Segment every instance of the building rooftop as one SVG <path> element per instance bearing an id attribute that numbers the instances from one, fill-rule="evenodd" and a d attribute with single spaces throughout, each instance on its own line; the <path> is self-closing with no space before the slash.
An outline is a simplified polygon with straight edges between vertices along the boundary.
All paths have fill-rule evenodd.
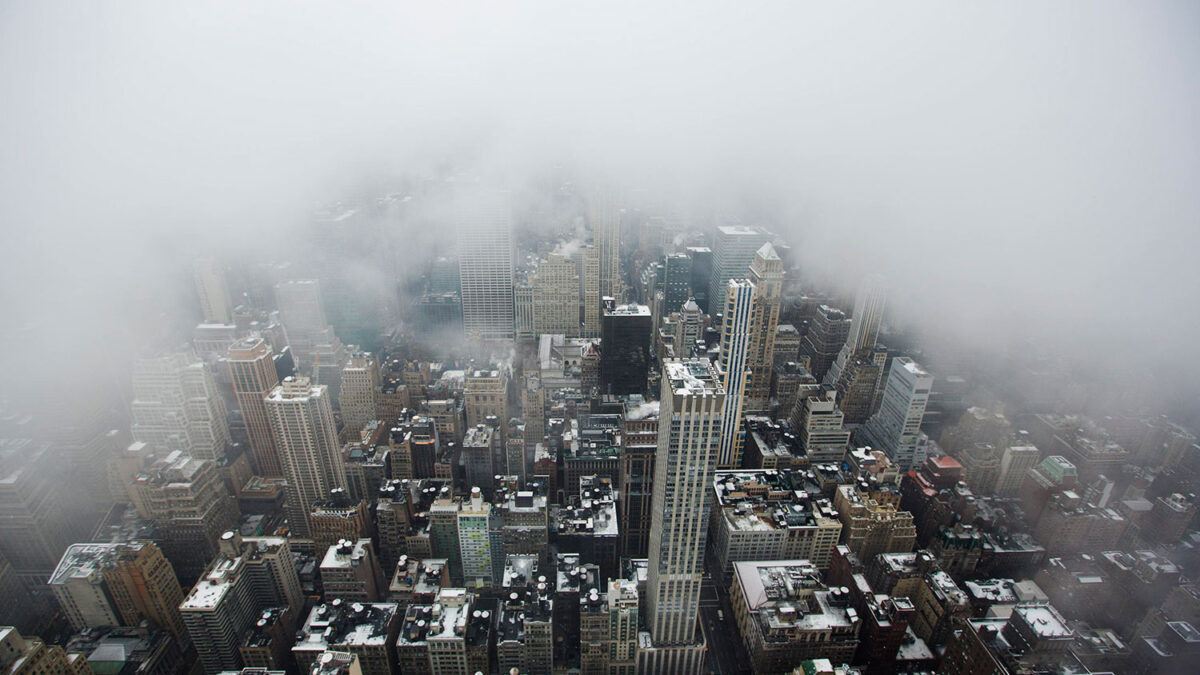
<path id="1" fill-rule="evenodd" d="M 87 543 L 73 544 L 67 548 L 47 583 L 51 585 L 63 584 L 74 579 L 88 580 L 107 567 L 115 567 L 117 555 L 122 552 L 136 553 L 146 545 L 140 542 L 130 543 Z"/>
<path id="2" fill-rule="evenodd" d="M 310 612 L 298 635 L 294 651 L 324 651 L 333 646 L 361 647 L 386 645 L 390 628 L 396 617 L 399 605 L 392 603 L 348 603 L 336 598 L 331 602 L 317 605 Z"/>
<path id="3" fill-rule="evenodd" d="M 362 563 L 371 552 L 371 539 L 360 539 L 353 541 L 346 539 L 341 539 L 336 544 L 329 546 L 322 559 L 320 566 L 321 570 L 332 569 L 347 569 Z"/>
<path id="4" fill-rule="evenodd" d="M 665 364 L 666 375 L 670 382 L 672 388 L 676 394 L 698 395 L 712 395 L 724 393 L 718 376 L 710 361 L 702 359 L 693 359 L 681 361 L 670 361 Z"/>

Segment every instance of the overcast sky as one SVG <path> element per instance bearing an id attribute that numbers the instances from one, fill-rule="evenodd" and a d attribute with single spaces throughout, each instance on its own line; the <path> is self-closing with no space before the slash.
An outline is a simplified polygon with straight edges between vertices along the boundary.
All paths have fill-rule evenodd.
<path id="1" fill-rule="evenodd" d="M 597 168 L 626 185 L 694 197 L 696 203 L 755 203 L 777 221 L 762 223 L 789 236 L 812 271 L 882 269 L 893 283 L 893 308 L 968 343 L 1023 332 L 1119 364 L 1168 364 L 1172 387 L 1200 376 L 1191 342 L 1200 330 L 1200 266 L 1193 260 L 1200 237 L 1200 50 L 1200 5 L 1194 2 L 802 3 L 547 3 L 47 2 L 0 3 L 0 297 L 11 332 L 37 305 L 63 308 L 62 332 L 79 308 L 108 317 L 130 309 L 115 297 L 184 250 L 287 231 L 322 200 L 339 196 L 367 179 L 446 161 L 481 167 L 511 178 L 560 162 Z"/>

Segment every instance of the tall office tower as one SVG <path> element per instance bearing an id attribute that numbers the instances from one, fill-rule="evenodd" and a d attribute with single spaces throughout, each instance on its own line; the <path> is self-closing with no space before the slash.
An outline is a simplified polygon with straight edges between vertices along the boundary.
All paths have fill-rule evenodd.
<path id="1" fill-rule="evenodd" d="M 514 337 L 513 256 L 511 240 L 511 207 L 506 193 L 494 192 L 475 195 L 470 204 L 461 199 L 455 213 L 457 229 L 464 333 L 473 339 L 496 340 L 508 340 Z"/>
<path id="2" fill-rule="evenodd" d="M 434 557 L 446 559 L 446 564 L 452 585 L 461 585 L 463 577 L 461 552 L 458 529 L 458 514 L 462 506 L 461 499 L 454 497 L 448 486 L 442 488 L 428 510 L 430 539 L 430 545 Z"/>
<path id="3" fill-rule="evenodd" d="M 713 265 L 709 285 L 709 302 L 723 300 L 727 282 L 731 279 L 745 278 L 757 250 L 770 240 L 770 235 L 758 227 L 735 226 L 719 226 L 717 230 L 713 248 Z"/>
<path id="4" fill-rule="evenodd" d="M 1029 471 L 1038 464 L 1040 457 L 1040 450 L 1033 446 L 1010 446 L 1004 450 L 1001 458 L 999 476 L 997 480 L 995 492 L 997 496 L 1016 496 Z"/>
<path id="5" fill-rule="evenodd" d="M 144 620 L 149 620 L 182 638 L 183 627 L 179 606 L 183 599 L 183 592 L 172 566 L 154 543 L 138 541 L 127 543 L 80 543 L 68 547 L 48 583 L 72 627 L 77 632 L 105 626 L 137 626 Z"/>
<path id="6" fill-rule="evenodd" d="M 844 424 L 861 425 L 868 419 L 873 410 L 878 386 L 881 379 L 887 352 L 867 352 L 848 357 L 848 361 L 840 366 L 837 361 L 827 374 L 826 381 L 833 380 L 838 399 L 838 406 L 844 414 Z M 829 377 L 836 369 L 840 369 L 837 377 Z"/>
<path id="7" fill-rule="evenodd" d="M 149 443 L 164 452 L 181 451 L 199 459 L 219 460 L 224 458 L 230 439 L 225 407 L 209 367 L 188 351 L 167 355 L 136 360 L 133 369 L 132 434 L 135 440 Z"/>
<path id="8" fill-rule="evenodd" d="M 648 374 L 650 341 L 652 330 L 652 319 L 649 308 L 644 305 L 617 305 L 611 303 L 604 308 L 602 328 L 600 372 L 600 385 L 602 394 L 641 394 L 645 392 Z"/>
<path id="9" fill-rule="evenodd" d="M 358 433 L 371 421 L 377 419 L 377 395 L 381 387 L 380 373 L 377 361 L 369 352 L 354 352 L 342 370 L 341 389 L 339 394 L 340 406 L 344 427 L 351 439 L 356 438 Z"/>
<path id="10" fill-rule="evenodd" d="M 603 296 L 600 291 L 600 263 L 599 250 L 594 244 L 582 248 L 581 273 L 581 291 L 583 306 L 583 324 L 582 337 L 589 338 L 599 338 L 601 333 L 601 300 Z"/>
<path id="11" fill-rule="evenodd" d="M 691 297 L 692 259 L 688 255 L 678 254 L 665 256 L 663 271 L 663 284 L 664 299 L 660 315 L 665 316 L 673 312 L 678 312 L 686 301 Z"/>
<path id="12" fill-rule="evenodd" d="M 49 446 L 26 439 L 6 439 L 0 439 L 0 555 L 11 563 L 15 576 L 26 583 L 42 584 L 56 565 L 63 551 L 72 543 L 85 536 L 87 524 L 74 516 L 68 506 L 70 495 L 62 481 L 55 478 L 62 472 L 61 461 L 49 451 Z"/>
<path id="13" fill-rule="evenodd" d="M 809 372 L 821 382 L 846 341 L 851 322 L 841 310 L 825 305 L 819 305 L 812 319 L 808 331 L 802 340 L 800 354 L 809 358 Z"/>
<path id="14" fill-rule="evenodd" d="M 535 330 L 535 289 L 523 280 L 514 284 L 514 328 L 516 340 L 533 340 L 537 334 Z"/>
<path id="15" fill-rule="evenodd" d="M 608 675 L 635 675 L 638 637 L 638 587 L 636 582 L 623 579 L 616 579 L 609 582 L 607 592 L 607 601 L 609 613 L 609 636 Z"/>
<path id="16" fill-rule="evenodd" d="M 879 410 L 868 420 L 863 429 L 866 440 L 878 449 L 882 449 L 903 473 L 925 462 L 927 439 L 923 438 L 920 427 L 934 378 L 908 357 L 895 357 L 892 362 Z"/>
<path id="17" fill-rule="evenodd" d="M 818 394 L 807 396 L 797 404 L 801 408 L 800 427 L 801 443 L 811 463 L 831 462 L 840 463 L 848 449 L 851 433 L 843 427 L 843 414 L 836 406 L 836 391 L 825 386 Z"/>
<path id="18" fill-rule="evenodd" d="M 655 470 L 660 407 L 658 402 L 641 403 L 627 402 L 625 406 L 620 455 L 619 507 L 618 512 L 621 520 L 618 530 L 622 539 L 621 549 L 623 557 L 642 558 L 647 556 L 653 505 L 653 481 Z"/>
<path id="19" fill-rule="evenodd" d="M 482 492 L 479 487 L 473 487 L 469 500 L 463 502 L 457 515 L 458 523 L 458 536 L 464 584 L 470 587 L 480 587 L 491 586 L 493 582 L 493 554 L 489 533 L 489 523 L 492 505 L 484 501 Z"/>
<path id="20" fill-rule="evenodd" d="M 160 546 L 182 580 L 189 581 L 196 578 L 205 568 L 216 552 L 221 534 L 237 525 L 238 511 L 236 502 L 229 494 L 214 462 L 189 457 L 178 450 L 142 468 L 133 478 L 129 486 L 129 495 L 140 517 L 154 522 L 160 533 Z"/>
<path id="21" fill-rule="evenodd" d="M 711 249 L 706 247 L 689 247 L 686 252 L 691 259 L 690 270 L 691 281 L 690 279 L 691 294 L 704 314 L 708 314 L 710 306 L 709 292 L 713 270 L 713 253 Z"/>
<path id="22" fill-rule="evenodd" d="M 525 439 L 527 456 L 531 457 L 534 447 L 545 439 L 545 423 L 544 392 L 539 375 L 535 373 L 527 372 L 524 377 L 524 386 L 521 393 L 521 406 L 522 416 L 525 422 Z M 527 472 L 531 472 L 531 466 L 526 466 Z"/>
<path id="23" fill-rule="evenodd" d="M 287 334 L 288 342 L 297 358 L 301 359 L 305 367 L 311 367 L 315 346 L 328 341 L 325 332 L 330 332 L 319 282 L 314 279 L 293 279 L 280 282 L 275 287 L 276 302 L 280 313 L 280 317 Z"/>
<path id="24" fill-rule="evenodd" d="M 751 372 L 746 391 L 746 397 L 743 407 L 746 412 L 763 413 L 768 410 L 774 353 L 774 344 L 780 311 L 783 271 L 782 261 L 769 241 L 755 252 L 749 271 L 750 282 L 755 285 L 753 326 L 747 364 Z"/>
<path id="25" fill-rule="evenodd" d="M 231 301 L 222 270 L 214 258 L 202 258 L 195 261 L 193 269 L 195 282 L 205 323 L 218 324 L 232 324 Z"/>
<path id="26" fill-rule="evenodd" d="M 240 670 L 243 664 L 239 646 L 242 639 L 264 610 L 273 607 L 288 607 L 296 617 L 303 607 L 304 597 L 287 537 L 242 537 L 233 530 L 222 535 L 219 554 L 185 598 L 179 608 L 185 626 L 206 674 L 213 675 L 228 670 Z"/>
<path id="27" fill-rule="evenodd" d="M 323 385 L 312 385 L 306 377 L 288 377 L 265 398 L 267 414 L 288 485 L 288 517 L 293 531 L 301 536 L 308 536 L 310 529 L 308 518 L 313 503 L 323 501 L 333 489 L 346 487 L 343 463 L 327 387 Z"/>
<path id="28" fill-rule="evenodd" d="M 710 492 L 721 433 L 721 424 L 726 397 L 715 370 L 707 360 L 667 361 L 662 378 L 661 413 L 655 474 L 646 604 L 649 646 L 639 650 L 637 672 L 670 674 L 701 673 L 706 648 L 697 621 L 704 552 L 711 501 Z"/>
<path id="29" fill-rule="evenodd" d="M 747 361 L 755 332 L 756 320 L 755 285 L 747 280 L 729 280 L 727 288 L 720 355 L 718 369 L 726 396 L 720 446 L 717 455 L 717 469 L 740 468 L 744 440 L 743 411 L 750 373 Z"/>
<path id="30" fill-rule="evenodd" d="M 539 264 L 531 282 L 534 292 L 534 334 L 563 334 L 569 337 L 579 336 L 580 332 L 580 282 L 575 262 L 558 253 L 551 253 Z"/>
<path id="31" fill-rule="evenodd" d="M 828 384 L 837 384 L 848 363 L 855 357 L 869 353 L 876 346 L 886 300 L 885 290 L 881 277 L 872 274 L 862 282 L 856 294 L 854 309 L 846 341 L 834 362 L 825 376 L 824 382 Z"/>
<path id="32" fill-rule="evenodd" d="M 254 467 L 259 476 L 283 477 L 282 467 L 266 412 L 265 399 L 278 384 L 278 377 L 270 344 L 260 336 L 251 336 L 230 347 L 226 359 L 232 381 L 232 386 L 246 426 Z"/>
<path id="33" fill-rule="evenodd" d="M 610 191 L 605 190 L 589 203 L 589 220 L 593 235 L 593 244 L 598 251 L 599 265 L 600 295 L 620 300 L 624 295 L 624 286 L 620 273 L 620 236 L 621 212 L 615 195 Z"/>

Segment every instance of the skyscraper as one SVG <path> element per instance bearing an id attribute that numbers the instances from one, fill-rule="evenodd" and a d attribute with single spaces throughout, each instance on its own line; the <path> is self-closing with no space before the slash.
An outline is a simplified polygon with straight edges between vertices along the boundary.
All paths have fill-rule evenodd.
<path id="1" fill-rule="evenodd" d="M 377 419 L 376 401 L 378 392 L 381 385 L 379 368 L 376 359 L 369 352 L 354 352 L 342 370 L 341 387 L 339 398 L 344 427 L 352 440 L 357 439 L 359 432 L 371 421 Z"/>
<path id="2" fill-rule="evenodd" d="M 579 310 L 580 282 L 575 263 L 558 253 L 551 253 L 539 264 L 531 282 L 533 289 L 533 334 L 537 335 L 546 334 L 563 334 L 570 337 L 578 336 L 580 332 L 580 314 Z"/>
<path id="3" fill-rule="evenodd" d="M 195 261 L 193 270 L 196 287 L 205 323 L 222 324 L 231 324 L 231 303 L 223 273 L 215 259 L 211 258 L 202 258 Z"/>
<path id="4" fill-rule="evenodd" d="M 327 320 L 320 283 L 314 279 L 296 279 L 282 282 L 276 286 L 276 298 L 290 347 L 297 362 L 297 373 L 308 373 L 314 383 L 328 386 L 332 402 L 336 402 L 340 392 L 341 370 L 348 358 L 345 348 Z"/>
<path id="5" fill-rule="evenodd" d="M 586 338 L 599 338 L 601 334 L 600 315 L 601 317 L 600 264 L 599 250 L 594 244 L 582 248 L 581 276 L 583 311 L 583 329 L 582 336 Z"/>
<path id="6" fill-rule="evenodd" d="M 48 583 L 74 630 L 79 631 L 106 626 L 135 626 L 147 619 L 181 637 L 184 629 L 178 607 L 183 599 L 183 592 L 173 568 L 156 545 L 149 542 L 137 541 L 126 543 L 80 543 L 68 547 Z"/>
<path id="7" fill-rule="evenodd" d="M 219 460 L 224 458 L 230 438 L 224 402 L 217 390 L 210 368 L 189 351 L 137 359 L 133 371 L 132 434 L 135 440 L 149 443 L 162 451 L 169 452 L 179 450 L 199 459 Z"/>
<path id="8" fill-rule="evenodd" d="M 666 316 L 674 312 L 678 312 L 691 295 L 691 270 L 692 258 L 686 254 L 667 255 L 664 260 L 662 283 L 664 298 L 660 312 L 660 316 Z"/>
<path id="9" fill-rule="evenodd" d="M 870 444 L 883 451 L 897 464 L 901 471 L 907 471 L 921 464 L 925 459 L 927 440 L 920 428 L 934 378 L 922 369 L 915 361 L 906 357 L 895 357 L 892 362 L 879 410 L 869 419 L 863 428 L 865 438 Z"/>
<path id="10" fill-rule="evenodd" d="M 589 219 L 593 234 L 593 244 L 598 251 L 600 291 L 601 296 L 612 297 L 620 301 L 624 294 L 624 286 L 620 274 L 620 210 L 615 196 L 610 190 L 604 190 L 589 203 Z"/>
<path id="11" fill-rule="evenodd" d="M 609 305 L 604 310 L 602 328 L 600 372 L 601 394 L 643 394 L 646 388 L 652 321 L 649 308 L 644 305 Z"/>
<path id="12" fill-rule="evenodd" d="M 458 536 L 464 583 L 468 586 L 491 586 L 493 582 L 493 554 L 500 555 L 499 551 L 492 551 L 489 535 L 489 525 L 491 505 L 483 500 L 482 492 L 479 487 L 473 487 L 469 500 L 465 501 L 457 514 L 458 524 Z"/>
<path id="13" fill-rule="evenodd" d="M 842 310 L 826 305 L 819 305 L 810 323 L 809 329 L 801 341 L 800 355 L 809 357 L 809 372 L 820 381 L 824 378 L 845 342 L 848 334 L 851 322 Z"/>
<path id="14" fill-rule="evenodd" d="M 654 508 L 651 528 L 646 607 L 649 645 L 638 652 L 638 673 L 684 674 L 701 672 L 705 648 L 697 620 L 706 536 L 711 502 L 710 492 L 726 397 L 715 370 L 707 360 L 667 361 L 663 371 L 658 445 L 653 493 Z"/>
<path id="15" fill-rule="evenodd" d="M 506 340 L 514 338 L 514 303 L 510 205 L 506 193 L 492 192 L 478 195 L 468 203 L 465 198 L 460 199 L 455 213 L 459 256 L 461 292 L 464 331 L 467 337 L 488 340 Z"/>
<path id="16" fill-rule="evenodd" d="M 723 312 L 725 314 L 718 367 L 726 397 L 721 437 L 716 466 L 721 469 L 740 468 L 743 437 L 742 415 L 749 373 L 748 357 L 755 325 L 755 286 L 750 280 L 729 280 Z"/>
<path id="17" fill-rule="evenodd" d="M 771 243 L 767 242 L 755 252 L 749 271 L 750 280 L 755 286 L 754 301 L 755 305 L 750 346 L 747 358 L 747 364 L 751 373 L 743 406 L 747 412 L 767 412 L 769 402 L 774 353 L 774 344 L 780 309 L 783 272 L 782 262 Z"/>
<path id="18" fill-rule="evenodd" d="M 875 347 L 885 305 L 886 297 L 882 280 L 878 275 L 870 275 L 860 286 L 856 294 L 855 304 L 848 331 L 846 341 L 824 379 L 825 383 L 835 386 L 849 363 L 857 356 L 863 356 Z"/>
<path id="19" fill-rule="evenodd" d="M 233 389 L 245 423 L 254 466 L 259 475 L 271 477 L 282 477 L 283 472 L 266 412 L 265 398 L 279 384 L 271 347 L 262 337 L 252 336 L 237 343 L 228 350 L 227 358 Z"/>
<path id="20" fill-rule="evenodd" d="M 718 302 L 725 297 L 724 293 L 727 282 L 731 279 L 745 278 L 754 259 L 755 252 L 770 240 L 770 235 L 758 227 L 736 226 L 719 226 L 717 230 L 713 250 L 713 263 L 709 286 L 709 302 Z"/>
<path id="21" fill-rule="evenodd" d="M 244 538 L 231 530 L 222 535 L 219 554 L 178 608 L 206 675 L 211 675 L 228 670 L 240 670 L 244 662 L 238 647 L 245 634 L 265 608 L 287 606 L 295 616 L 303 607 L 303 594 L 287 537 L 266 537 Z"/>
<path id="22" fill-rule="evenodd" d="M 687 251 L 691 261 L 690 267 L 691 281 L 691 294 L 704 315 L 710 313 L 710 301 L 709 294 L 714 262 L 712 249 L 705 247 L 689 247 Z"/>
<path id="23" fill-rule="evenodd" d="M 323 501 L 334 488 L 346 488 L 342 458 L 327 387 L 323 385 L 312 385 L 306 377 L 288 377 L 265 398 L 267 414 L 277 446 L 285 477 L 288 482 L 288 516 L 292 530 L 303 537 L 309 534 L 308 516 L 314 502 Z"/>

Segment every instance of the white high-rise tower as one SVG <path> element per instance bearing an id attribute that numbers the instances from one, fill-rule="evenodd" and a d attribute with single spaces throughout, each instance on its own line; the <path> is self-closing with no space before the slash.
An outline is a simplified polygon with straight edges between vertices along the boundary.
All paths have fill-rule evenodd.
<path id="1" fill-rule="evenodd" d="M 300 536 L 307 536 L 310 532 L 308 518 L 313 503 L 325 500 L 334 488 L 347 488 L 345 474 L 328 389 L 325 385 L 312 385 L 309 379 L 304 377 L 288 377 L 265 398 L 267 413 L 288 487 L 288 517 L 293 531 Z"/>
<path id="2" fill-rule="evenodd" d="M 231 324 L 231 303 L 223 273 L 215 259 L 211 258 L 202 258 L 195 261 L 193 269 L 195 282 L 205 323 L 220 324 Z"/>
<path id="3" fill-rule="evenodd" d="M 705 546 L 711 502 L 709 491 L 716 463 L 726 396 L 714 367 L 706 360 L 667 361 L 664 366 L 653 494 L 653 513 L 650 536 L 646 607 L 649 631 L 638 654 L 638 674 L 683 675 L 702 672 L 705 649 L 704 641 L 697 621 Z"/>
<path id="4" fill-rule="evenodd" d="M 469 200 L 462 197 L 456 210 L 456 220 L 464 332 L 468 337 L 489 340 L 509 340 L 514 338 L 514 303 L 510 205 L 506 193 L 494 192 L 475 196 Z"/>
<path id="5" fill-rule="evenodd" d="M 925 460 L 928 440 L 920 429 L 934 378 L 911 359 L 906 357 L 895 357 L 892 362 L 879 410 L 864 424 L 863 431 L 867 442 L 886 453 L 902 472 L 915 468 Z"/>
<path id="6" fill-rule="evenodd" d="M 825 375 L 824 383 L 835 385 L 848 364 L 854 356 L 872 349 L 876 344 L 884 310 L 886 298 L 882 277 L 872 274 L 862 282 L 856 294 L 854 310 L 846 341 L 833 364 Z"/>
<path id="7" fill-rule="evenodd" d="M 741 421 L 749 371 L 747 359 L 753 335 L 755 307 L 755 285 L 744 279 L 728 281 L 724 313 L 724 319 L 718 369 L 726 396 L 721 436 L 716 465 L 718 469 L 739 469 L 744 439 Z"/>
<path id="8" fill-rule="evenodd" d="M 139 359 L 134 364 L 132 381 L 134 399 L 131 406 L 133 422 L 131 430 L 134 440 L 147 443 L 167 453 L 178 450 L 198 459 L 220 460 L 225 457 L 226 448 L 231 442 L 224 403 L 219 393 L 210 367 L 189 351 Z"/>

